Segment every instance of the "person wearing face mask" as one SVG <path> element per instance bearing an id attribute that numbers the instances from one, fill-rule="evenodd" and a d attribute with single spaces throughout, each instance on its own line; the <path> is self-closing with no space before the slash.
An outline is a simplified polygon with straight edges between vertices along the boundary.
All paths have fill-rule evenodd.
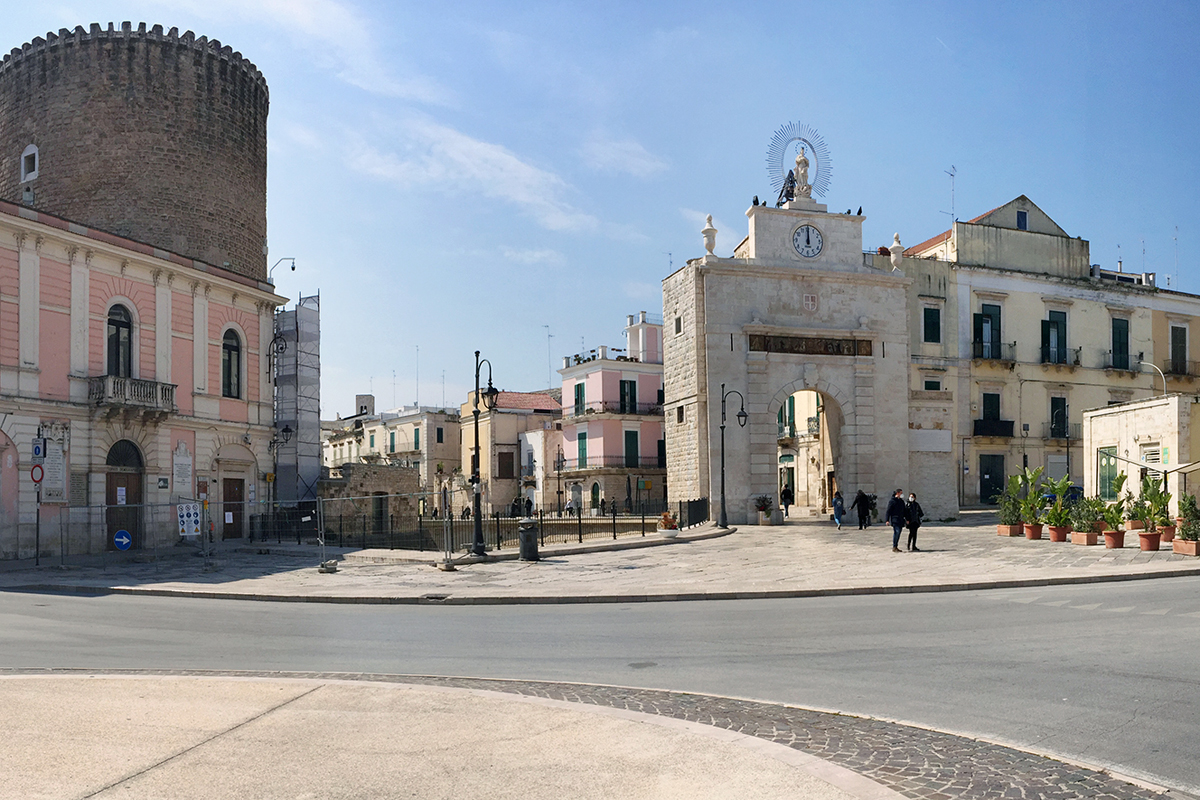
<path id="1" fill-rule="evenodd" d="M 920 552 L 916 545 L 917 535 L 923 516 L 923 510 L 918 502 L 914 493 L 910 492 L 906 508 L 906 517 L 908 530 L 907 549 L 912 552 Z"/>
<path id="2" fill-rule="evenodd" d="M 893 540 L 892 551 L 897 553 L 901 552 L 898 546 L 901 531 L 906 523 L 907 517 L 906 505 L 902 496 L 902 489 L 896 488 L 885 512 L 885 518 L 893 528 Z"/>

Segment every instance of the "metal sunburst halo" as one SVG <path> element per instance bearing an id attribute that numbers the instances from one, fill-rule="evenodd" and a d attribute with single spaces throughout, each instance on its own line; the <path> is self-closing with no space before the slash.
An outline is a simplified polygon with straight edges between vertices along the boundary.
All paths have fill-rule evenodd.
<path id="1" fill-rule="evenodd" d="M 832 168 L 828 147 L 819 133 L 813 127 L 797 122 L 787 122 L 775 132 L 768 147 L 766 164 L 773 191 L 779 192 L 789 170 L 794 168 L 796 156 L 801 145 L 806 148 L 806 156 L 810 162 L 810 181 L 814 195 L 824 197 L 829 188 Z"/>

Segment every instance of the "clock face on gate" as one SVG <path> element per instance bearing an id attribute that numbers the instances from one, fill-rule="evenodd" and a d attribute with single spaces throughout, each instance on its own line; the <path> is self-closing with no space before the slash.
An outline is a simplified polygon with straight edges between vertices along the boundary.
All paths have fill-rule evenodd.
<path id="1" fill-rule="evenodd" d="M 798 228 L 793 235 L 793 244 L 797 252 L 802 256 L 808 258 L 814 258 L 822 252 L 823 238 L 819 230 L 813 226 L 806 224 Z"/>

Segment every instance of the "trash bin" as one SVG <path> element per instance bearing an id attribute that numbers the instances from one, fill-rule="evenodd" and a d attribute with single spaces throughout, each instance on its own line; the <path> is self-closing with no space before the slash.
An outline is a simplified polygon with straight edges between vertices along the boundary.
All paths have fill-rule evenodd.
<path id="1" fill-rule="evenodd" d="M 519 521 L 518 533 L 519 559 L 525 561 L 540 561 L 538 550 L 538 532 L 537 521 L 532 518 L 524 518 Z"/>

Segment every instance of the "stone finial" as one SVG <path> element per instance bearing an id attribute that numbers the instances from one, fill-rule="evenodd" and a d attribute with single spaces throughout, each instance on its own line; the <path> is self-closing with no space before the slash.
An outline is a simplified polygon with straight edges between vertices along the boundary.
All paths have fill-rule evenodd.
<path id="1" fill-rule="evenodd" d="M 706 216 L 706 225 L 702 231 L 705 249 L 709 255 L 713 255 L 716 242 L 717 229 L 713 225 L 712 214 Z"/>
<path id="2" fill-rule="evenodd" d="M 892 265 L 894 270 L 898 270 L 901 264 L 903 249 L 898 232 L 894 236 L 893 244 L 888 248 Z"/>

